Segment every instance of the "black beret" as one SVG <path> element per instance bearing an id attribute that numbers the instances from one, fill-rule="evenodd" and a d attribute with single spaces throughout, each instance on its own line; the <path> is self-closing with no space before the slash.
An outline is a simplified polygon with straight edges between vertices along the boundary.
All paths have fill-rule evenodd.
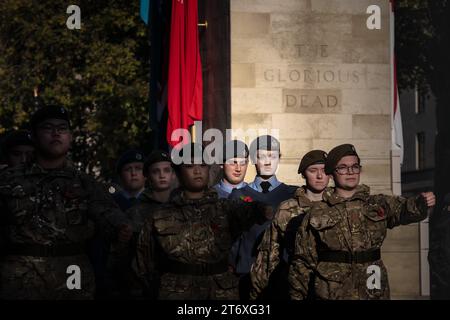
<path id="1" fill-rule="evenodd" d="M 360 162 L 360 159 L 356 151 L 355 147 L 351 144 L 343 144 L 338 146 L 337 146 L 331 150 L 328 154 L 325 164 L 325 170 L 326 174 L 332 174 L 337 164 L 343 157 L 348 156 L 355 156 L 358 158 L 358 162 Z"/>
<path id="2" fill-rule="evenodd" d="M 4 139 L 3 143 L 2 144 L 2 148 L 5 152 L 9 152 L 13 147 L 21 145 L 27 145 L 34 146 L 29 132 L 25 130 L 16 130 L 18 131 L 13 131 L 8 134 Z"/>
<path id="3" fill-rule="evenodd" d="M 279 151 L 280 151 L 280 143 L 275 137 L 268 135 L 262 135 L 253 140 L 250 145 L 250 154 L 251 158 L 254 163 L 256 162 L 256 154 L 257 150 Z"/>
<path id="4" fill-rule="evenodd" d="M 122 154 L 117 162 L 116 167 L 116 171 L 119 173 L 126 164 L 134 162 L 140 162 L 144 163 L 145 162 L 145 158 L 144 153 L 139 150 L 135 149 L 132 149 L 127 151 Z"/>
<path id="5" fill-rule="evenodd" d="M 310 165 L 316 164 L 325 163 L 327 156 L 326 152 L 322 150 L 312 150 L 305 154 L 301 160 L 298 170 L 299 174 L 304 172 Z"/>
<path id="6" fill-rule="evenodd" d="M 59 119 L 67 121 L 70 127 L 70 121 L 68 112 L 64 107 L 52 105 L 48 105 L 50 106 L 45 106 L 35 112 L 32 116 L 30 122 L 32 130 L 36 129 L 37 125 L 46 120 L 51 119 Z"/>
<path id="7" fill-rule="evenodd" d="M 150 166 L 155 163 L 162 162 L 168 162 L 172 164 L 172 161 L 169 155 L 169 153 L 161 150 L 155 150 L 149 155 L 145 161 L 144 166 L 144 175 L 147 175 L 147 172 Z"/>
<path id="8" fill-rule="evenodd" d="M 248 158 L 249 154 L 249 150 L 246 144 L 243 142 L 239 140 L 232 140 L 227 142 L 224 146 L 223 155 L 223 161 L 226 162 L 226 160 L 233 158 Z"/>

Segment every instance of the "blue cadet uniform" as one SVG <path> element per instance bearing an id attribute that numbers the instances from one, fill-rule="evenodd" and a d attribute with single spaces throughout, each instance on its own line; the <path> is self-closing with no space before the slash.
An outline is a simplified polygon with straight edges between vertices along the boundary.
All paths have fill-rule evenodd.
<path id="1" fill-rule="evenodd" d="M 224 145 L 223 155 L 223 159 L 224 163 L 228 160 L 234 158 L 243 158 L 248 159 L 249 151 L 247 145 L 243 142 L 239 140 L 231 140 Z M 233 190 L 234 189 L 239 189 L 244 187 L 248 184 L 243 181 L 237 185 L 233 186 L 225 182 L 226 177 L 223 177 L 221 181 L 212 187 L 217 191 L 219 198 L 228 198 Z"/>
<path id="2" fill-rule="evenodd" d="M 243 233 L 238 241 L 233 245 L 232 252 L 232 259 L 234 263 L 236 273 L 241 275 L 241 288 L 240 293 L 242 299 L 249 299 L 250 279 L 249 275 L 251 267 L 256 258 L 257 248 L 260 242 L 264 232 L 270 224 L 270 220 L 263 224 L 252 226 L 249 231 Z M 230 199 L 240 199 L 244 201 L 257 201 L 272 206 L 274 211 L 278 208 L 279 204 L 284 201 L 293 197 L 295 192 L 298 187 L 287 185 L 281 182 L 274 175 L 267 180 L 263 179 L 258 175 L 253 182 L 243 188 L 234 190 L 230 195 Z M 256 163 L 256 156 L 257 150 L 280 151 L 280 144 L 278 140 L 271 136 L 260 136 L 251 143 L 250 150 L 250 154 L 254 163 Z"/>

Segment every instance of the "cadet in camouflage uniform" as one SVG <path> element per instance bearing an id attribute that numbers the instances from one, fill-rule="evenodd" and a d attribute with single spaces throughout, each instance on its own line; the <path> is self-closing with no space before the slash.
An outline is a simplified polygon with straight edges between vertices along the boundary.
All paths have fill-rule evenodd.
<path id="1" fill-rule="evenodd" d="M 7 170 L 0 175 L 0 238 L 3 243 L 0 261 L 0 299 L 92 299 L 95 287 L 92 269 L 86 253 L 85 243 L 94 233 L 94 228 L 101 232 L 106 236 L 117 237 L 117 230 L 121 231 L 119 235 L 122 241 L 126 241 L 131 235 L 131 228 L 124 214 L 119 210 L 105 190 L 89 176 L 75 169 L 66 158 L 72 140 L 69 118 L 66 110 L 55 105 L 39 109 L 32 117 L 31 122 L 33 138 L 36 145 L 36 162 Z M 68 269 L 69 265 L 79 267 L 81 288 L 70 289 L 67 283 L 78 286 L 76 279 L 68 279 L 74 273 Z"/>
<path id="2" fill-rule="evenodd" d="M 156 150 L 149 155 L 144 164 L 144 174 L 147 179 L 149 187 L 141 194 L 140 202 L 137 206 L 130 208 L 127 212 L 128 215 L 133 222 L 133 232 L 139 234 L 142 228 L 144 222 L 153 212 L 156 208 L 169 201 L 170 195 L 174 188 L 176 181 L 176 176 L 170 156 L 167 152 L 160 150 Z"/>
<path id="3" fill-rule="evenodd" d="M 111 262 L 111 268 L 113 268 L 114 278 L 117 278 L 117 285 L 120 292 L 120 296 L 126 298 L 139 298 L 143 296 L 142 287 L 131 268 L 132 263 L 135 258 L 136 243 L 143 226 L 145 220 L 154 213 L 157 208 L 168 202 L 172 191 L 176 181 L 176 177 L 171 159 L 166 151 L 156 150 L 151 153 L 145 161 L 143 169 L 143 172 L 147 179 L 149 187 L 141 193 L 139 203 L 133 206 L 126 212 L 133 225 L 133 236 L 129 244 L 119 244 L 113 247 L 113 252 Z M 147 291 L 144 295 L 150 295 Z"/>
<path id="4" fill-rule="evenodd" d="M 304 299 L 307 295 L 310 276 L 314 274 L 314 296 L 319 299 L 390 299 L 387 271 L 380 257 L 380 249 L 385 238 L 387 229 L 420 221 L 426 218 L 428 209 L 436 204 L 433 192 L 423 193 L 416 197 L 407 199 L 399 196 L 370 195 L 367 185 L 359 185 L 361 167 L 359 157 L 353 145 L 345 144 L 336 147 L 329 152 L 325 167 L 326 173 L 332 175 L 336 186 L 334 192 L 326 190 L 323 195 L 323 202 L 315 202 L 303 220 L 296 237 L 295 253 L 289 272 L 289 280 L 292 299 Z"/>
<path id="5" fill-rule="evenodd" d="M 306 182 L 305 186 L 298 188 L 295 193 L 294 197 L 281 203 L 270 226 L 265 232 L 262 241 L 258 248 L 258 253 L 255 261 L 252 266 L 250 275 L 252 284 L 250 295 L 251 299 L 263 298 L 274 299 L 289 299 L 287 281 L 288 263 L 290 258 L 293 254 L 295 239 L 295 235 L 305 213 L 310 207 L 313 201 L 321 201 L 323 192 L 327 186 L 330 178 L 324 172 L 326 153 L 321 150 L 314 150 L 305 154 L 301 161 L 297 172 L 302 175 Z"/>
<path id="6" fill-rule="evenodd" d="M 209 166 L 202 162 L 202 147 L 197 144 L 189 144 L 182 148 L 181 154 L 194 154 L 193 165 L 190 157 L 175 168 L 181 185 L 180 192 L 174 195 L 170 202 L 159 208 L 147 219 L 139 238 L 137 248 L 137 272 L 147 287 L 159 292 L 158 299 L 182 300 L 191 299 L 238 299 L 238 278 L 233 274 L 228 265 L 228 259 L 232 243 L 242 231 L 257 222 L 262 223 L 273 215 L 271 209 L 257 203 L 244 203 L 239 200 L 233 201 L 218 198 L 216 191 L 208 188 Z"/>
<path id="7" fill-rule="evenodd" d="M 116 164 L 116 171 L 120 184 L 114 183 L 108 183 L 106 186 L 110 195 L 121 210 L 125 212 L 130 208 L 138 204 L 142 193 L 145 187 L 146 179 L 143 173 L 143 169 L 145 160 L 144 153 L 136 149 L 130 149 L 123 153 L 119 158 Z M 115 289 L 116 278 L 122 278 L 124 274 L 122 269 L 118 274 L 112 275 L 110 269 L 112 265 L 120 265 L 116 259 L 123 260 L 121 256 L 123 247 L 127 244 L 117 243 L 111 243 L 101 235 L 97 235 L 90 243 L 89 248 L 89 255 L 94 268 L 97 289 L 95 299 L 102 299 L 114 297 L 118 293 Z M 120 252 L 115 252 L 118 248 Z"/>

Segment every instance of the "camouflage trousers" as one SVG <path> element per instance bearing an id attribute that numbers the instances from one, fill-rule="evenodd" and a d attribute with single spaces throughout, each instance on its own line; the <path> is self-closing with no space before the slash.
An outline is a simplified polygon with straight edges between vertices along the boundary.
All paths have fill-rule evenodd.
<path id="1" fill-rule="evenodd" d="M 86 256 L 82 255 L 58 257 L 42 257 L 20 256 L 7 255 L 1 258 L 0 263 L 0 299 L 11 300 L 19 299 L 32 300 L 66 300 L 93 299 L 95 288 L 94 275 L 91 264 Z M 73 271 L 74 267 L 68 267 L 73 266 L 79 267 L 79 271 Z"/>
<path id="2" fill-rule="evenodd" d="M 159 293 L 159 299 L 162 300 L 239 300 L 239 278 L 230 272 L 209 276 L 202 276 L 180 275 L 169 273 L 164 274 L 161 278 Z"/>

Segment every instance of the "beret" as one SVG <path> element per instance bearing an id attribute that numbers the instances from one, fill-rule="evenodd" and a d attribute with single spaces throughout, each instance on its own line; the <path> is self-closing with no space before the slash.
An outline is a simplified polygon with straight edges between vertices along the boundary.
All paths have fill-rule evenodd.
<path id="1" fill-rule="evenodd" d="M 356 151 L 355 147 L 351 144 L 343 144 L 338 146 L 337 146 L 331 150 L 328 154 L 325 164 L 325 173 L 328 174 L 332 174 L 337 164 L 343 157 L 348 156 L 355 156 L 358 158 L 358 162 L 360 162 L 360 159 Z"/>
<path id="2" fill-rule="evenodd" d="M 118 160 L 116 164 L 116 171 L 119 173 L 126 164 L 134 162 L 140 162 L 144 163 L 145 162 L 145 158 L 143 153 L 139 150 L 135 149 L 130 149 L 123 153 Z"/>
<path id="3" fill-rule="evenodd" d="M 53 105 L 48 105 L 50 106 L 45 106 L 39 109 L 33 114 L 31 118 L 30 123 L 32 129 L 36 129 L 37 125 L 38 125 L 44 121 L 50 119 L 59 119 L 64 120 L 68 122 L 70 127 L 70 121 L 68 112 L 64 107 Z"/>
<path id="4" fill-rule="evenodd" d="M 325 163 L 327 156 L 326 152 L 322 150 L 312 150 L 305 154 L 301 160 L 298 170 L 299 174 L 304 172 L 310 165 L 321 163 Z"/>
<path id="5" fill-rule="evenodd" d="M 160 150 L 156 150 L 150 153 L 150 154 L 145 161 L 144 166 L 144 175 L 146 175 L 149 167 L 153 164 L 155 163 L 162 162 L 168 162 L 172 164 L 172 161 L 168 153 L 164 151 Z"/>

